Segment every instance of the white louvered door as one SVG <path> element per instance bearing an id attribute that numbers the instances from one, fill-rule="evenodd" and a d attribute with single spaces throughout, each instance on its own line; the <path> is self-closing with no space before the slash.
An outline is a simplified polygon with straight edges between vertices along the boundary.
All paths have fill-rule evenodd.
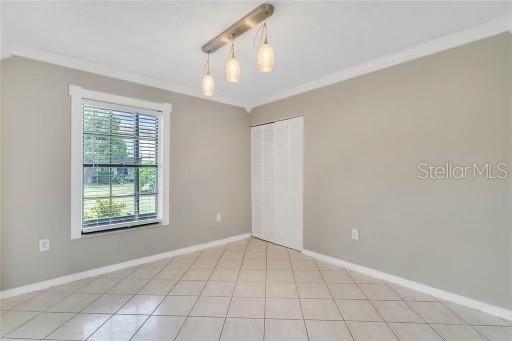
<path id="1" fill-rule="evenodd" d="M 253 236 L 263 239 L 263 225 L 264 209 L 263 205 L 264 201 L 264 156 L 264 126 L 259 126 L 251 128 L 251 162 L 252 166 L 251 177 L 252 201 L 252 232 Z"/>
<path id="2" fill-rule="evenodd" d="M 254 236 L 263 239 L 298 250 L 302 250 L 303 218 L 303 118 L 299 117 L 251 128 L 252 170 L 252 231 Z"/>

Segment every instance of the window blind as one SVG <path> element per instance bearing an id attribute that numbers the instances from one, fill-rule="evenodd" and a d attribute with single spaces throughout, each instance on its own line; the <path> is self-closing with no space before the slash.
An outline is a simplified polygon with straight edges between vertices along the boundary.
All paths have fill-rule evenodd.
<path id="1" fill-rule="evenodd" d="M 145 111 L 134 108 L 95 101 L 83 100 L 83 142 L 82 231 L 84 233 L 156 222 L 158 216 L 159 128 L 159 120 L 155 112 Z"/>

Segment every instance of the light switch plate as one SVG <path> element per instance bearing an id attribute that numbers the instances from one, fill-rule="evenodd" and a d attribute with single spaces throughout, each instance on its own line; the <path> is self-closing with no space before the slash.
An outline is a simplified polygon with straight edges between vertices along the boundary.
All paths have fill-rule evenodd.
<path id="1" fill-rule="evenodd" d="M 357 228 L 353 228 L 352 231 L 352 239 L 354 240 L 358 240 L 359 238 L 359 230 Z"/>
<path id="2" fill-rule="evenodd" d="M 39 240 L 39 251 L 42 252 L 49 251 L 50 249 L 50 243 L 49 239 L 41 239 L 43 240 Z"/>
<path id="3" fill-rule="evenodd" d="M 222 218 L 221 213 L 217 213 L 216 218 L 216 222 L 221 222 Z"/>

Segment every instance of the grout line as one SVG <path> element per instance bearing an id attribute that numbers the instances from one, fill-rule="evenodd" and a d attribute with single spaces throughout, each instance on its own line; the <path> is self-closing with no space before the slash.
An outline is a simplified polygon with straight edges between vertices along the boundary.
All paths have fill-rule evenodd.
<path id="1" fill-rule="evenodd" d="M 108 292 L 104 293 L 95 293 L 101 297 L 105 295 L 122 296 L 122 295 L 141 296 L 198 296 L 191 294 L 181 294 L 177 295 L 161 294 L 148 294 L 144 293 L 136 294 L 111 293 Z M 49 312 L 51 311 L 33 310 L 24 310 L 10 309 L 8 310 L 2 310 L 1 312 L 15 311 L 20 312 Z M 372 301 L 385 302 L 390 302 L 403 301 L 403 299 L 372 299 Z M 365 298 L 339 298 L 336 300 L 353 301 L 357 301 L 368 300 Z M 512 327 L 509 325 L 481 324 L 474 324 L 474 326 L 487 326 Z M 443 302 L 427 301 L 404 301 L 410 303 L 441 303 Z M 205 280 L 179 280 L 182 282 L 208 282 Z M 209 280 L 215 282 L 235 283 L 234 281 L 220 280 Z M 303 299 L 328 299 L 330 298 L 314 297 L 303 297 Z M 209 295 L 205 297 L 229 297 L 229 295 Z M 243 281 L 240 283 L 263 283 L 263 281 Z M 322 282 L 297 282 L 301 284 L 317 284 Z M 261 296 L 240 296 L 238 297 L 255 298 L 264 298 Z M 277 281 L 272 283 L 296 283 L 289 281 Z M 337 283 L 333 282 L 328 284 L 342 284 L 346 285 L 351 284 L 357 284 L 355 283 Z M 262 269 L 245 269 L 243 270 L 258 271 L 265 271 Z M 438 324 L 444 324 L 448 325 L 457 324 L 462 324 L 460 323 L 435 323 Z M 275 297 L 278 298 L 298 298 L 296 297 Z M 316 271 L 314 270 L 297 270 L 300 271 Z M 464 324 L 472 325 L 463 321 Z M 231 269 L 222 269 L 226 271 Z M 363 285 L 367 283 L 359 283 Z M 91 295 L 94 293 L 87 293 Z M 60 312 L 66 312 L 65 310 Z M 87 313 L 93 313 L 92 311 Z"/>
<path id="2" fill-rule="evenodd" d="M 265 293 L 264 304 L 264 308 L 263 317 L 264 315 L 263 324 L 263 340 L 265 340 L 266 336 L 266 316 L 267 296 L 267 289 L 268 269 L 268 244 L 264 243 L 265 247 L 265 275 L 264 279 Z"/>
<path id="3" fill-rule="evenodd" d="M 234 293 L 238 285 L 238 281 L 240 274 L 242 263 L 244 258 L 247 251 L 248 242 L 245 246 L 242 258 L 242 262 L 240 263 L 240 267 L 238 268 L 238 272 L 236 277 L 235 286 L 233 289 L 232 295 L 231 295 L 226 313 L 219 337 L 219 341 L 220 341 L 229 312 L 233 298 Z M 226 249 L 228 248 L 230 244 L 226 247 Z M 227 252 L 225 251 L 224 251 L 223 255 Z M 219 259 L 222 259 L 222 255 L 221 258 Z"/>
<path id="4" fill-rule="evenodd" d="M 313 259 L 313 260 L 318 271 L 319 271 L 324 283 L 327 287 L 332 299 L 333 299 L 334 303 L 338 310 L 345 326 L 348 332 L 352 339 L 352 340 L 356 340 L 355 339 L 353 335 L 352 332 L 346 322 L 345 318 L 342 313 L 339 307 L 333 294 L 329 285 L 325 279 L 324 275 L 318 266 L 318 265 L 317 261 Z M 352 280 L 353 280 L 351 276 L 347 273 Z"/>
<path id="5" fill-rule="evenodd" d="M 53 304 L 48 307 L 43 311 L 39 311 L 35 316 L 19 326 L 14 329 L 4 336 L 9 335 L 43 314 L 48 313 L 52 313 L 46 310 L 55 306 L 71 296 L 76 293 L 76 291 L 84 287 L 90 283 L 93 279 L 89 281 L 84 281 L 85 283 L 81 286 L 68 293 L 66 292 L 62 292 L 65 296 Z M 56 330 L 73 318 L 79 313 L 67 312 L 73 314 L 69 318 L 64 321 L 49 333 L 45 335 L 44 339 L 45 338 L 50 335 Z M 21 303 L 15 306 L 16 307 L 42 294 L 47 293 L 51 293 L 59 294 L 60 292 L 41 291 L 40 293 Z M 97 297 L 93 302 L 89 303 L 86 307 L 96 301 L 100 296 Z M 66 285 L 74 282 L 72 282 L 61 285 Z"/>
<path id="6" fill-rule="evenodd" d="M 142 288 L 138 290 L 135 294 L 124 294 L 127 295 L 131 295 L 131 297 L 114 312 L 111 316 L 92 333 L 87 337 L 89 338 L 100 329 L 109 321 L 125 306 L 136 296 L 138 292 L 139 292 L 159 274 L 172 260 L 172 258 L 167 262 L 168 263 L 161 268 L 152 278 L 147 280 L 147 281 Z M 139 269 L 144 267 L 142 266 L 137 266 L 128 274 L 122 279 L 116 283 L 113 287 L 109 289 L 109 291 L 123 281 L 127 279 L 131 275 Z M 150 313 L 139 327 L 138 327 L 130 338 L 130 341 L 134 335 L 138 332 L 147 321 L 151 315 Z M 106 296 L 105 294 L 100 297 Z M 162 303 L 160 302 L 157 307 Z M 157 308 L 152 311 L 154 312 Z M 144 315 L 146 314 L 141 314 Z"/>
<path id="7" fill-rule="evenodd" d="M 463 321 L 465 325 L 467 325 L 473 329 L 478 335 L 480 335 L 486 339 L 490 341 L 492 341 L 472 325 L 468 323 L 463 319 L 461 315 L 460 315 L 455 311 L 450 308 L 449 305 L 444 303 L 445 302 L 440 302 L 441 304 L 456 316 Z"/>
<path id="8" fill-rule="evenodd" d="M 54 329 L 49 333 L 45 336 L 45 338 L 49 336 L 66 323 L 70 321 L 70 320 L 74 318 L 78 315 L 89 306 L 98 300 L 99 300 L 99 298 L 103 296 L 102 294 L 98 294 L 98 297 L 94 300 L 88 304 L 78 312 L 75 313 L 68 319 L 64 322 Z M 113 315 L 110 316 L 110 317 L 106 319 L 104 323 L 110 319 Z M 89 337 L 93 334 L 91 332 L 91 334 L 87 336 Z M 103 324 L 100 325 L 100 326 L 101 327 Z M 96 332 L 96 330 L 93 331 Z"/>
<path id="9" fill-rule="evenodd" d="M 227 245 L 222 245 L 223 249 L 222 253 L 219 257 L 207 280 L 205 282 L 204 280 L 204 285 L 198 295 L 196 299 L 196 300 L 192 306 L 175 336 L 173 340 L 176 340 L 180 334 L 187 321 L 190 317 L 190 314 L 193 310 L 199 300 L 200 300 L 208 282 L 214 273 L 216 268 L 217 267 L 219 263 L 223 253 L 225 252 L 226 246 Z M 196 261 L 192 262 L 185 272 L 181 278 L 183 278 L 187 272 L 187 271 L 191 269 L 192 265 L 196 263 L 198 259 L 202 256 L 205 250 L 208 250 L 208 249 L 204 249 L 200 254 L 195 260 Z M 222 246 L 217 246 L 209 249 L 211 249 L 219 248 Z"/>
<path id="10" fill-rule="evenodd" d="M 138 333 L 153 314 L 160 306 L 165 299 L 169 296 L 167 294 L 164 298 L 157 306 L 153 311 L 139 327 L 133 334 L 130 338 L 130 340 L 134 340 L 133 339 L 137 333 Z M 158 276 L 161 272 L 165 270 L 170 263 L 174 260 L 180 256 L 176 256 L 176 257 L 169 258 L 171 259 L 162 267 L 162 269 L 153 276 L 153 278 L 148 281 L 137 293 L 141 291 L 145 286 Z M 138 294 L 135 294 L 123 305 L 117 310 L 116 309 L 116 313 L 137 295 Z M 171 280 L 175 282 L 171 289 L 169 290 L 168 294 L 172 291 L 179 281 L 180 280 L 173 280 L 175 279 Z M 180 277 L 181 278 L 182 278 L 188 269 L 188 268 L 183 271 L 183 272 Z M 175 269 L 178 270 L 183 270 L 181 269 Z M 189 267 L 191 266 L 190 264 Z"/>
<path id="11" fill-rule="evenodd" d="M 388 322 L 389 321 L 386 321 L 380 312 L 375 306 L 373 302 L 369 299 L 366 293 L 360 288 L 359 284 L 362 284 L 356 282 L 350 273 L 350 272 L 345 269 L 345 270 L 350 278 L 354 281 L 355 284 L 366 298 L 369 303 L 381 318 L 391 332 L 396 338 L 398 341 L 399 339 L 399 337 L 391 327 Z M 400 298 L 400 296 L 398 295 L 396 296 Z M 390 288 L 386 285 L 385 283 L 386 287 Z M 393 293 L 395 292 L 393 291 L 392 291 Z"/>
<path id="12" fill-rule="evenodd" d="M 37 312 L 39 313 L 35 315 L 31 318 L 17 327 L 5 334 L 0 333 L 0 337 L 6 337 L 22 327 L 44 313 L 46 312 Z"/>
<path id="13" fill-rule="evenodd" d="M 107 315 L 130 316 L 148 316 L 148 314 L 121 314 L 99 313 L 79 313 L 85 315 Z M 398 324 L 406 324 L 425 325 L 429 325 L 429 323 L 414 322 L 391 322 L 389 323 Z M 256 319 L 261 320 L 265 318 L 261 317 L 247 317 L 233 316 L 228 318 L 237 319 Z M 466 326 L 463 324 L 457 324 L 435 323 L 430 323 L 431 324 L 447 326 Z M 346 321 L 344 320 L 332 320 L 317 318 L 309 318 L 305 320 L 326 321 Z M 168 314 L 162 314 L 158 315 L 150 315 L 153 316 L 167 316 L 182 317 L 186 317 L 186 315 Z M 382 322 L 384 321 L 378 320 L 369 321 L 367 320 L 352 320 L 345 320 L 351 322 Z M 204 315 L 194 315 L 193 317 L 220 318 L 223 318 L 218 316 Z M 291 318 L 284 318 L 276 317 L 270 319 L 283 320 L 301 320 L 303 319 Z M 511 328 L 506 326 L 495 326 L 487 325 L 487 327 L 506 328 Z M 49 313 L 52 314 L 65 314 L 63 313 Z M 288 298 L 282 298 L 286 300 L 291 300 Z M 328 299 L 319 299 L 322 300 L 330 300 Z"/>
<path id="14" fill-rule="evenodd" d="M 394 289 L 391 285 L 388 285 L 388 286 L 392 292 L 394 292 L 397 296 L 401 298 L 401 301 L 405 303 L 413 313 L 417 315 L 432 331 L 442 339 L 445 340 L 445 338 L 434 328 L 418 313 L 415 310 L 405 299 L 405 298 L 400 295 L 398 291 Z"/>
<path id="15" fill-rule="evenodd" d="M 133 267 L 133 270 L 126 274 L 124 278 L 118 279 L 118 280 L 108 291 L 107 289 L 107 293 L 100 294 L 100 296 L 95 300 L 82 309 L 79 313 L 76 313 L 73 317 L 73 318 L 82 312 L 88 307 L 97 301 L 102 297 L 109 293 L 109 291 L 120 283 L 125 280 L 136 271 L 138 267 Z M 105 320 L 102 324 L 91 333 L 87 336 L 87 338 L 91 337 L 97 331 L 105 324 L 123 307 L 132 299 L 136 296 L 132 294 L 126 294 L 132 296 L 123 304 L 116 310 L 115 310 L 113 314 L 110 314 L 110 317 Z M 96 279 L 101 276 L 97 276 Z M 56 331 L 56 329 L 52 332 Z"/>
<path id="16" fill-rule="evenodd" d="M 296 278 L 295 273 L 295 271 L 292 266 L 289 252 L 289 248 L 287 251 L 288 258 L 290 263 L 291 269 L 294 279 L 295 288 L 297 293 L 297 299 L 298 299 L 302 314 L 304 327 L 306 331 L 306 335 L 309 341 L 310 339 L 309 334 L 305 320 L 304 311 L 298 290 Z"/>

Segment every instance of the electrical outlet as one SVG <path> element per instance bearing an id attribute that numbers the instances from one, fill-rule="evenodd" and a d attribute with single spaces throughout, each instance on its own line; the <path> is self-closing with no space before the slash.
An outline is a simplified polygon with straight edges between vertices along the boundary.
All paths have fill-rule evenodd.
<path id="1" fill-rule="evenodd" d="M 50 243 L 49 239 L 41 239 L 43 240 L 39 240 L 39 251 L 42 252 L 49 251 L 50 249 Z"/>
<path id="2" fill-rule="evenodd" d="M 216 218 L 216 222 L 221 222 L 222 218 L 221 213 L 217 213 Z"/>
<path id="3" fill-rule="evenodd" d="M 353 228 L 352 231 L 352 239 L 355 240 L 359 240 L 359 230 L 357 228 Z"/>

